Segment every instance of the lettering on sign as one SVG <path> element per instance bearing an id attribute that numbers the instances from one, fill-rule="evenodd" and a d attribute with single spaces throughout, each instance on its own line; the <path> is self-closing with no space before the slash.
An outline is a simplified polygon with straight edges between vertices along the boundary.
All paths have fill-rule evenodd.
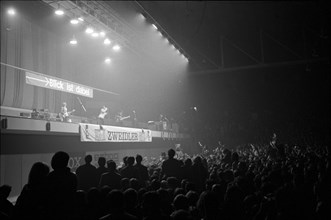
<path id="1" fill-rule="evenodd" d="M 32 85 L 46 88 L 51 89 L 53 89 L 61 91 L 75 94 L 88 97 L 93 99 L 93 89 L 89 87 L 74 83 L 64 80 L 53 77 L 47 76 L 47 77 L 41 74 L 32 73 L 30 72 L 26 72 L 26 83 Z"/>

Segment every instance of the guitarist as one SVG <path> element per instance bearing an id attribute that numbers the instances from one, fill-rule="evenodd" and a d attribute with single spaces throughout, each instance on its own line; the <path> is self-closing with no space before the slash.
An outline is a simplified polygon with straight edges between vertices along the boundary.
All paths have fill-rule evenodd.
<path id="1" fill-rule="evenodd" d="M 75 112 L 75 109 L 71 110 L 73 111 L 68 112 L 67 105 L 66 101 L 65 103 L 64 101 L 61 108 L 61 111 L 59 115 L 61 120 L 62 121 L 67 122 L 71 122 L 70 118 L 68 117 L 72 114 L 71 113 Z"/>
<path id="2" fill-rule="evenodd" d="M 100 113 L 98 117 L 98 121 L 99 125 L 105 124 L 104 123 L 105 116 L 108 114 L 108 108 L 105 106 L 103 106 L 100 111 Z"/>
<path id="3" fill-rule="evenodd" d="M 126 119 L 130 118 L 130 115 L 125 117 L 123 117 L 123 111 L 121 111 L 116 115 L 115 119 L 117 124 L 118 125 L 122 126 L 123 124 L 123 122 L 122 121 Z"/>

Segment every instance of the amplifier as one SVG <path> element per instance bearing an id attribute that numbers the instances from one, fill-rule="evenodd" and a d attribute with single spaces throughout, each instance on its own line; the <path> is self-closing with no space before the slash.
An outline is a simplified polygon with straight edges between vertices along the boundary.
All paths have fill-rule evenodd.
<path id="1" fill-rule="evenodd" d="M 21 112 L 20 115 L 21 117 L 25 117 L 30 118 L 31 117 L 31 113 L 23 112 Z"/>

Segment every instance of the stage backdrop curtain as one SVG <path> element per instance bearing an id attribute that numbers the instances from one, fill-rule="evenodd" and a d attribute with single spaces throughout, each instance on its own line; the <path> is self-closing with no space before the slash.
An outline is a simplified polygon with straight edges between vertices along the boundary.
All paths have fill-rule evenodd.
<path id="1" fill-rule="evenodd" d="M 43 28 L 21 17 L 13 21 L 2 15 L 1 24 L 1 62 L 26 69 L 69 80 L 72 80 L 75 73 L 75 65 L 72 64 L 72 58 L 70 48 L 65 40 L 58 36 L 57 34 Z M 50 112 L 59 112 L 61 104 L 64 101 L 73 106 L 75 96 L 58 91 L 32 86 L 25 83 L 25 71 L 1 65 L 1 105 L 11 107 L 29 109 L 37 108 L 38 109 L 49 109 Z"/>

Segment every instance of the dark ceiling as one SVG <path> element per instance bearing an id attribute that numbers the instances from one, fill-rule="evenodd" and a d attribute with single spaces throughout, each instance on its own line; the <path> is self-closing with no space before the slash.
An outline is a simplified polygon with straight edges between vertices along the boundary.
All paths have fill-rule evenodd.
<path id="1" fill-rule="evenodd" d="M 261 30 L 264 50 L 265 62 L 277 62 L 310 58 L 313 49 L 319 53 L 319 57 L 329 56 L 328 48 L 329 42 L 327 25 L 330 15 L 326 2 L 298 1 L 279 2 L 275 1 L 262 2 L 258 1 L 246 2 L 212 1 L 139 1 L 134 4 L 140 4 L 190 55 L 193 71 L 201 71 L 224 67 L 235 67 L 255 64 L 261 60 L 261 49 L 260 32 Z M 221 37 L 225 38 L 221 51 L 220 41 Z"/>

